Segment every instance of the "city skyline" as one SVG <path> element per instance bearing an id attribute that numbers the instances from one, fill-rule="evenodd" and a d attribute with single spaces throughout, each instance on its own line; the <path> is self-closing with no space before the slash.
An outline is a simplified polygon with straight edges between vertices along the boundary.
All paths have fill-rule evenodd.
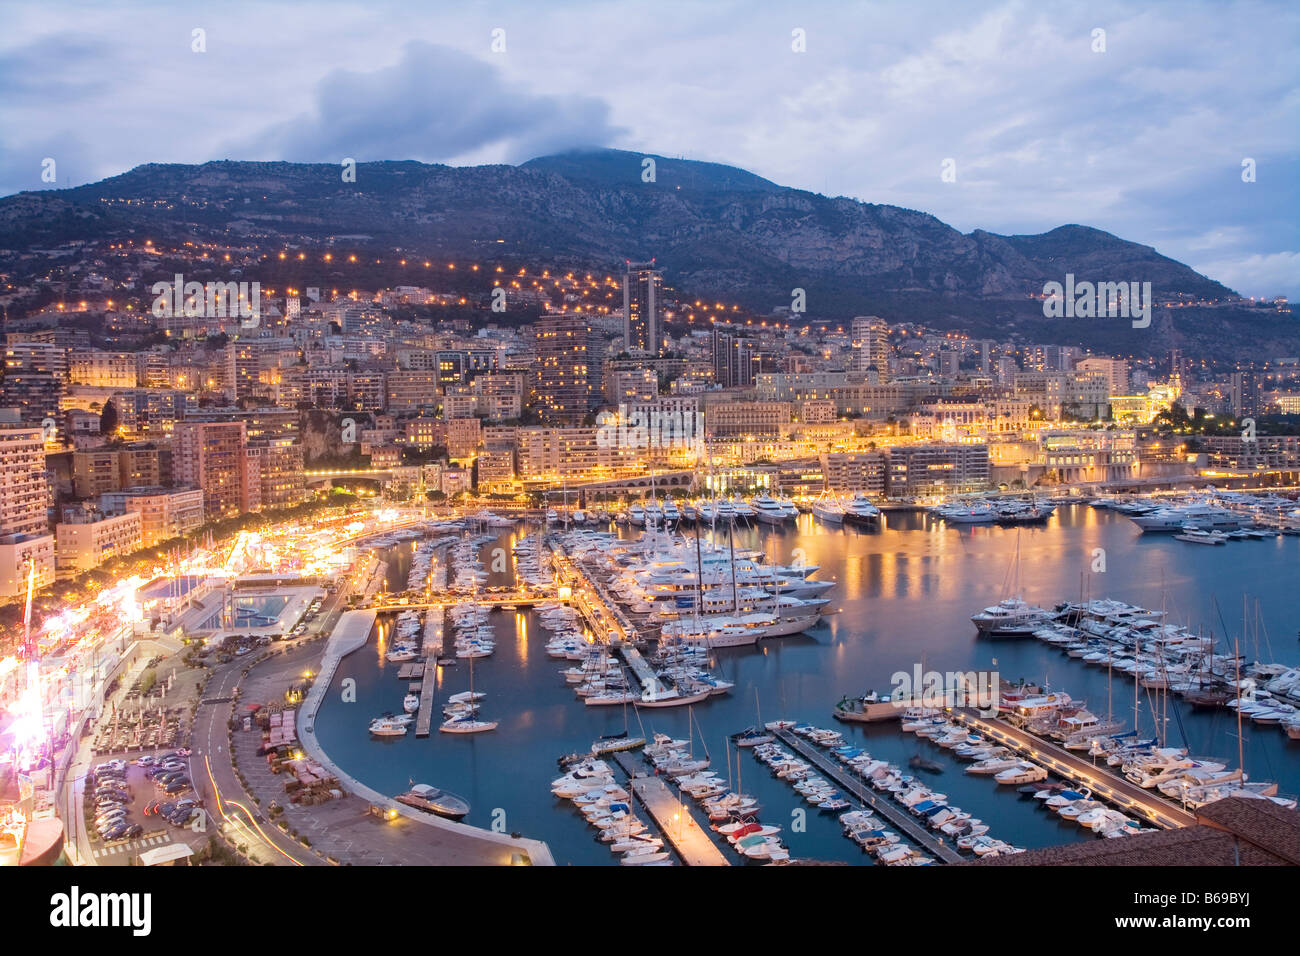
<path id="1" fill-rule="evenodd" d="M 96 181 L 148 162 L 200 162 L 223 158 L 328 162 L 409 158 L 458 165 L 511 162 L 577 147 L 604 146 L 736 165 L 784 185 L 924 210 L 959 228 L 1028 235 L 1077 221 L 1151 246 L 1248 296 L 1297 295 L 1297 165 L 1295 76 L 1279 46 L 1294 40 L 1299 20 L 1281 4 L 1166 6 L 1104 5 L 1080 14 L 1072 8 L 1011 3 L 979 8 L 934 3 L 918 9 L 822 6 L 756 11 L 738 21 L 730 4 L 708 10 L 615 3 L 594 14 L 568 5 L 542 13 L 514 5 L 460 12 L 419 13 L 383 4 L 365 13 L 327 3 L 324 15 L 303 21 L 274 6 L 247 10 L 248 31 L 236 39 L 188 12 L 127 5 L 108 13 L 80 6 L 79 28 L 59 28 L 15 4 L 8 41 L 0 53 L 0 79 L 10 90 L 0 117 L 15 132 L 0 150 L 0 193 Z M 151 43 L 139 49 L 108 41 L 146 23 Z M 619 47 L 621 56 L 607 65 L 581 53 L 582 44 Z M 57 159 L 60 177 L 53 185 L 40 180 L 44 158 Z M 341 64 L 310 55 L 319 44 L 347 53 Z M 185 135 L 158 138 L 158 125 L 179 124 Z M 191 51 L 193 29 L 205 30 L 202 54 Z M 1245 159 L 1254 160 L 1254 182 L 1242 182 Z M 1104 52 L 1094 52 L 1096 29 L 1105 30 Z M 260 95 L 269 81 L 280 95 Z"/>

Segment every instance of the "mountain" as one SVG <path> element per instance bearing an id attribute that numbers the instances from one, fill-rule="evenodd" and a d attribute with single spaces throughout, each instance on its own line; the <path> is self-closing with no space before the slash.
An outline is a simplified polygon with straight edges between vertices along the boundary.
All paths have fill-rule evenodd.
<path id="1" fill-rule="evenodd" d="M 1066 225 L 1037 236 L 1002 236 L 980 230 L 965 235 L 927 213 L 786 188 L 734 167 L 655 156 L 652 182 L 641 153 L 598 149 L 543 157 L 515 166 L 449 167 L 408 161 L 358 164 L 355 183 L 345 183 L 335 165 L 221 161 L 194 166 L 149 164 L 95 184 L 70 189 L 23 193 L 0 200 L 0 249 L 23 250 L 72 240 L 139 236 L 250 241 L 263 244 L 347 242 L 452 256 L 515 255 L 608 270 L 627 259 L 656 259 L 673 287 L 697 294 L 724 296 L 764 311 L 790 302 L 793 288 L 806 290 L 809 318 L 841 319 L 865 312 L 992 335 L 1032 323 L 1039 338 L 1091 336 L 1090 329 L 1049 326 L 1031 296 L 1071 272 L 1082 281 L 1151 281 L 1155 299 L 1234 300 L 1233 291 L 1152 249 L 1085 226 Z M 1102 332 L 1130 340 L 1117 319 Z"/>

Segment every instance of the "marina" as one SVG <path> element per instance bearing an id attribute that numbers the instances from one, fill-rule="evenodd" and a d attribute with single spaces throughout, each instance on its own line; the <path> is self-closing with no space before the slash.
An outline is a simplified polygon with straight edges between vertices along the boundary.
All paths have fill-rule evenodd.
<path id="1" fill-rule="evenodd" d="M 1206 623 L 1217 617 L 1210 590 L 1196 583 L 1208 574 L 1224 598 L 1233 590 L 1275 594 L 1284 559 L 1269 549 L 1295 549 L 1297 538 L 1284 535 L 1253 544 L 1227 569 L 1214 559 L 1222 548 L 1189 549 L 1169 536 L 1143 534 L 1122 514 L 1075 503 L 1057 508 L 1046 524 L 1019 529 L 980 525 L 957 529 L 924 512 L 885 510 L 877 529 L 867 532 L 801 514 L 793 525 L 760 523 L 713 536 L 705 527 L 701 545 L 713 544 L 713 560 L 728 568 L 728 547 L 789 567 L 798 547 L 806 564 L 821 566 L 813 579 L 833 582 L 827 614 L 808 632 L 730 648 L 699 648 L 718 678 L 736 686 L 730 694 L 709 694 L 695 705 L 697 719 L 743 727 L 753 720 L 753 691 L 758 690 L 764 708 L 813 720 L 825 717 L 842 697 L 857 700 L 865 687 L 890 688 L 892 674 L 912 672 L 919 658 L 953 670 L 987 670 L 1060 682 L 1064 666 L 1071 691 L 1097 705 L 1108 698 L 1106 669 L 1061 662 L 1060 651 L 1040 640 L 972 638 L 970 612 L 996 601 L 1000 576 L 1019 547 L 1023 593 L 1049 608 L 1080 587 L 1080 569 L 1061 569 L 1060 556 L 1106 548 L 1110 572 L 1088 583 L 1091 590 L 1148 607 L 1166 605 L 1177 620 Z M 486 768 L 498 760 L 517 769 L 519 746 L 587 752 L 593 739 L 626 730 L 624 707 L 583 706 L 547 664 L 546 643 L 565 632 L 544 629 L 541 619 L 558 603 L 553 596 L 490 613 L 497 654 L 475 660 L 475 681 L 515 702 L 494 734 L 477 734 L 449 749 L 438 737 L 388 740 L 382 746 L 396 758 L 363 772 L 389 778 L 388 792 L 399 792 L 410 777 L 424 777 L 465 795 L 473 808 L 465 820 L 473 824 L 484 806 L 504 806 L 512 826 L 546 840 L 560 860 L 610 864 L 610 851 L 546 807 L 523 803 Z M 1035 807 L 982 777 L 963 775 L 946 750 L 925 757 L 943 768 L 944 791 L 1019 848 L 1096 838 L 1082 825 L 1063 828 L 1057 814 L 1029 813 Z M 577 613 L 574 652 L 617 634 L 616 628 L 593 633 L 591 621 L 612 619 L 620 598 L 603 582 L 584 572 L 600 551 L 613 554 L 612 541 L 634 543 L 644 533 L 627 525 L 615 539 L 588 537 L 594 547 L 566 548 L 574 572 L 582 571 L 601 601 L 590 604 L 603 618 Z M 1266 767 L 1284 794 L 1300 789 L 1295 756 L 1287 756 L 1287 735 L 1247 722 L 1243 750 L 1248 767 Z M 788 835 L 792 859 L 864 860 L 834 816 L 812 813 L 805 833 Z M 880 721 L 844 724 L 845 738 L 904 769 L 917 751 L 889 716 Z M 516 596 L 525 580 L 515 566 L 534 549 L 512 550 L 521 542 L 542 540 L 539 533 L 523 526 L 479 548 L 505 547 L 511 566 L 482 582 L 480 603 L 492 603 L 496 586 Z M 1213 744 L 1235 719 L 1230 710 L 1179 711 L 1194 752 L 1219 753 Z M 636 687 L 665 666 L 651 661 L 655 643 L 626 644 L 616 639 L 607 648 Z M 796 797 L 780 780 L 746 775 L 746 788 L 776 817 Z M 652 730 L 685 737 L 688 707 L 640 709 L 647 738 Z M 434 672 L 439 700 L 465 690 L 469 671 L 463 664 Z M 1261 603 L 1259 632 L 1285 633 L 1285 617 L 1296 609 L 1275 600 Z M 1087 788 L 1074 764 L 1042 747 L 1040 763 L 1058 779 Z M 901 654 L 889 637 L 904 621 L 916 643 Z M 344 766 L 372 764 L 363 752 L 340 743 Z M 697 562 L 688 527 L 680 563 L 691 573 Z M 405 576 L 400 550 L 389 554 L 389 579 Z M 362 669 L 355 674 L 363 701 L 373 680 Z M 717 576 L 716 592 L 730 596 L 730 570 Z M 391 691 L 369 709 L 375 714 L 394 707 Z M 1144 695 L 1140 715 L 1149 730 L 1151 715 Z M 333 720 L 329 704 L 318 719 L 323 729 Z M 426 684 L 423 669 L 403 672 L 412 679 Z M 411 747 L 431 747 L 424 755 L 401 756 Z M 1121 675 L 1116 674 L 1114 695 L 1122 699 Z M 1089 758 L 1056 748 L 1086 765 Z M 1165 798 L 1143 790 L 1147 802 Z M 829 658 L 846 660 L 827 671 Z"/>

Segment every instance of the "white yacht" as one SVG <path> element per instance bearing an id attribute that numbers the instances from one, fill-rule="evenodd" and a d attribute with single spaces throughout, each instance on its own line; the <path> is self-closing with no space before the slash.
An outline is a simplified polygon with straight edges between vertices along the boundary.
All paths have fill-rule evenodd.
<path id="1" fill-rule="evenodd" d="M 1188 526 L 1203 531 L 1220 531 L 1237 530 L 1249 521 L 1248 517 L 1226 509 L 1204 504 L 1194 504 L 1161 509 L 1141 515 L 1130 515 L 1130 519 L 1145 532 L 1185 532 Z"/>
<path id="2" fill-rule="evenodd" d="M 844 524 L 861 527 L 875 527 L 879 523 L 881 515 L 880 509 L 871 502 L 867 496 L 858 494 L 844 505 L 844 511 L 842 520 Z"/>
<path id="3" fill-rule="evenodd" d="M 785 503 L 767 495 L 761 495 L 752 499 L 750 503 L 759 521 L 770 524 L 781 525 L 793 520 L 794 516 L 790 512 L 790 506 Z"/>
<path id="4" fill-rule="evenodd" d="M 845 509 L 839 498 L 827 492 L 817 498 L 812 505 L 812 513 L 818 519 L 829 524 L 840 524 L 844 521 Z"/>
<path id="5" fill-rule="evenodd" d="M 440 731 L 448 733 L 475 733 L 495 730 L 499 726 L 499 721 L 478 720 L 473 711 L 449 718 L 440 725 Z"/>
<path id="6" fill-rule="evenodd" d="M 402 736 L 406 735 L 408 728 L 407 722 L 392 718 L 378 718 L 370 723 L 369 731 L 372 736 Z"/>
<path id="7" fill-rule="evenodd" d="M 1056 613 L 1040 607 L 1030 605 L 1021 598 L 1008 598 L 993 606 L 987 607 L 970 618 L 981 634 L 996 635 L 1030 634 L 1056 618 Z"/>
<path id="8" fill-rule="evenodd" d="M 418 695 L 411 693 L 405 696 L 403 703 L 403 708 L 406 713 L 414 713 L 419 709 L 420 699 Z"/>

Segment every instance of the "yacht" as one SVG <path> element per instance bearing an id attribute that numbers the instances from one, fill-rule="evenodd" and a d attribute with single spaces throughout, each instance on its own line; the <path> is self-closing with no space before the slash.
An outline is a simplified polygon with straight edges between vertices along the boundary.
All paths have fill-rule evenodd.
<path id="1" fill-rule="evenodd" d="M 1055 619 L 1056 613 L 1040 607 L 1030 605 L 1021 598 L 1009 598 L 992 607 L 987 607 L 970 618 L 980 633 L 988 635 L 1010 635 L 1031 634 L 1045 624 Z"/>
<path id="2" fill-rule="evenodd" d="M 420 699 L 418 695 L 411 693 L 406 695 L 403 701 L 403 708 L 405 712 L 409 714 L 414 713 L 419 709 L 420 703 Z"/>
<path id="3" fill-rule="evenodd" d="M 495 730 L 499 726 L 499 721 L 488 721 L 478 719 L 473 712 L 450 717 L 440 725 L 440 731 L 450 733 L 475 733 Z"/>
<path id="4" fill-rule="evenodd" d="M 839 498 L 827 492 L 817 498 L 812 505 L 812 514 L 818 519 L 829 524 L 840 524 L 844 521 L 845 509 Z"/>
<path id="5" fill-rule="evenodd" d="M 791 514 L 793 506 L 766 495 L 761 495 L 751 499 L 751 505 L 759 521 L 770 524 L 781 525 L 792 521 L 797 513 Z"/>
<path id="6" fill-rule="evenodd" d="M 998 521 L 998 513 L 987 501 L 979 501 L 971 503 L 956 503 L 942 506 L 935 509 L 935 513 L 942 517 L 947 523 L 962 524 L 989 524 Z"/>
<path id="7" fill-rule="evenodd" d="M 470 805 L 462 798 L 426 784 L 415 784 L 406 792 L 395 797 L 398 802 L 454 820 L 462 819 L 470 811 Z"/>
<path id="8" fill-rule="evenodd" d="M 1049 773 L 1043 768 L 1030 762 L 1022 761 L 1014 766 L 998 772 L 994 774 L 995 781 L 999 784 L 1015 785 L 1035 783 L 1045 779 Z"/>
<path id="9" fill-rule="evenodd" d="M 1130 515 L 1130 519 L 1144 532 L 1185 532 L 1188 525 L 1203 531 L 1222 531 L 1237 530 L 1248 522 L 1248 518 L 1230 510 L 1205 504 L 1194 504 L 1161 509 L 1141 515 Z"/>
<path id="10" fill-rule="evenodd" d="M 844 505 L 843 523 L 852 526 L 873 528 L 878 525 L 881 515 L 880 509 L 870 501 L 868 497 L 858 493 Z"/>
<path id="11" fill-rule="evenodd" d="M 408 728 L 407 722 L 393 718 L 377 718 L 369 725 L 369 731 L 372 736 L 402 736 L 406 735 Z"/>

